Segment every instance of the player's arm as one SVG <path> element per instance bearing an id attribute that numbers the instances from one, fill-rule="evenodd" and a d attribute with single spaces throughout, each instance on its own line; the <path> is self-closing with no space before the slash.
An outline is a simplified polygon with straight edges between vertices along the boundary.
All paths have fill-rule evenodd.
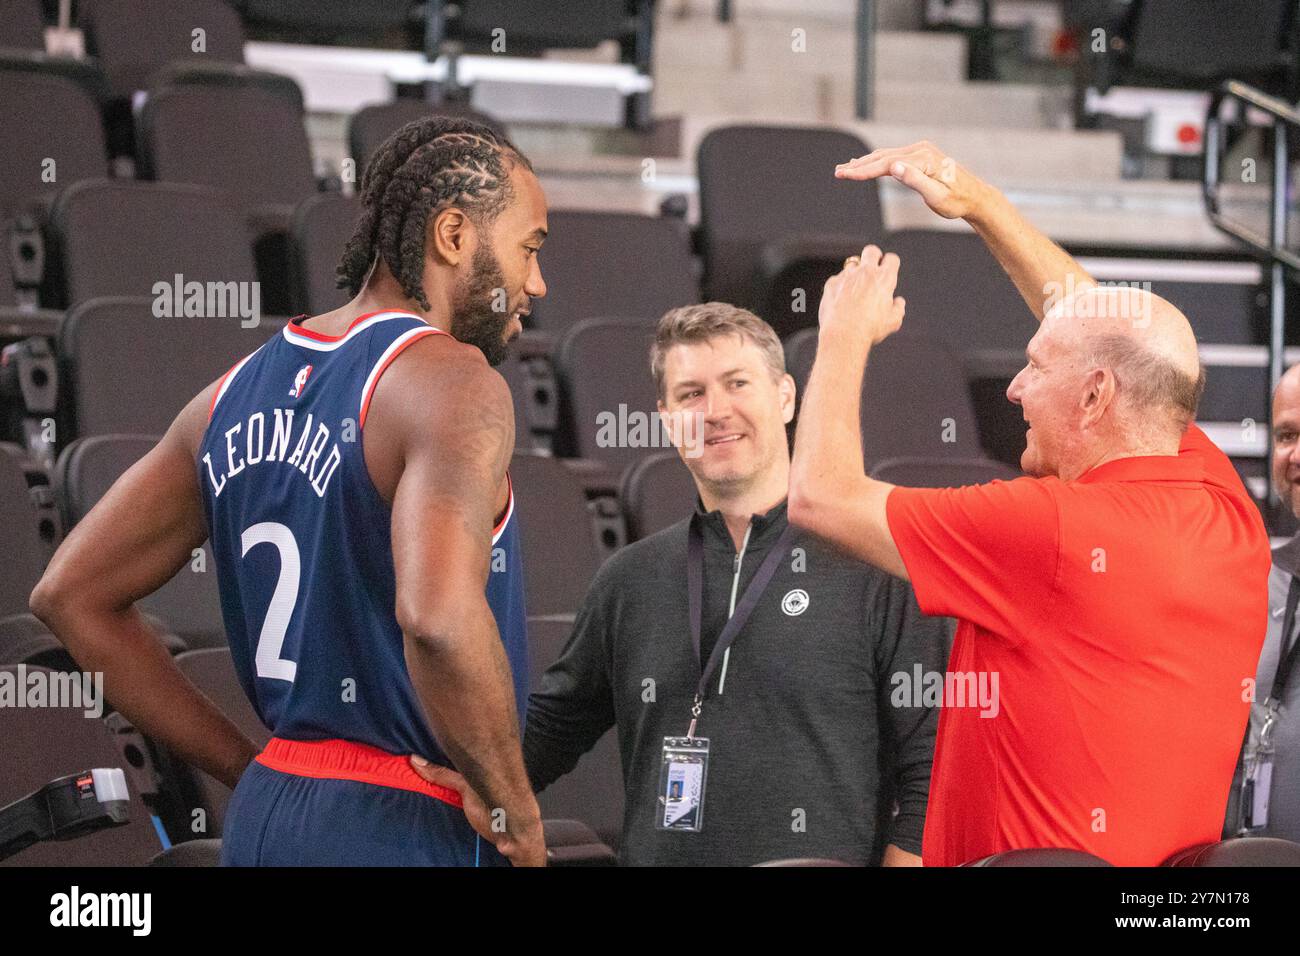
<path id="1" fill-rule="evenodd" d="M 1072 292 L 1097 283 L 1067 252 L 1027 221 L 1000 191 L 978 178 L 928 142 L 922 141 L 905 147 L 880 149 L 840 165 L 834 172 L 838 178 L 868 180 L 890 175 L 918 193 L 932 211 L 947 219 L 962 218 L 971 225 L 1007 273 L 1039 322 L 1053 303 Z"/>
<path id="2" fill-rule="evenodd" d="M 382 441 L 395 441 L 403 466 L 392 501 L 392 544 L 396 581 L 396 615 L 404 635 L 408 670 L 433 733 L 489 812 L 502 809 L 505 831 L 484 833 L 514 862 L 542 865 L 546 861 L 540 814 L 524 767 L 511 670 L 485 592 L 490 563 L 492 533 L 514 440 L 513 408 L 507 386 L 475 350 L 454 346 L 438 335 L 410 347 L 377 385 L 367 429 L 382 428 Z"/>
<path id="3" fill-rule="evenodd" d="M 858 263 L 851 262 L 826 284 L 820 307 L 818 349 L 797 426 L 788 500 L 789 519 L 849 553 L 905 580 L 909 577 L 886 518 L 886 501 L 894 486 L 866 476 L 861 440 L 860 405 L 863 379 L 870 348 L 901 326 L 905 302 L 893 296 L 900 260 L 893 254 L 883 256 L 875 245 L 865 247 Z"/>
<path id="4" fill-rule="evenodd" d="M 180 673 L 162 642 L 133 603 L 158 589 L 184 567 L 208 536 L 197 477 L 196 458 L 214 385 L 195 398 L 179 415 L 159 444 L 124 474 L 63 542 L 30 598 L 31 609 L 65 645 L 83 670 L 103 673 L 106 697 L 140 730 L 188 762 L 233 788 L 258 748 Z"/>

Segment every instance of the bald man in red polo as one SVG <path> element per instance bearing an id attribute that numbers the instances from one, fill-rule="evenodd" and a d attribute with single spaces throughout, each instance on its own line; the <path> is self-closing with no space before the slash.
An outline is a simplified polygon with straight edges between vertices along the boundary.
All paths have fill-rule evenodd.
<path id="1" fill-rule="evenodd" d="M 1175 307 L 1146 291 L 1099 288 L 1074 260 L 1020 217 L 1003 196 L 925 142 L 875 152 L 838 167 L 840 178 L 893 176 L 918 193 L 936 214 L 968 221 L 999 260 L 1041 324 L 1026 349 L 1027 363 L 1007 390 L 1030 426 L 1021 466 L 1030 477 L 957 489 L 900 489 L 865 476 L 858 422 L 861 383 L 870 348 L 900 327 L 906 304 L 894 296 L 899 260 L 870 245 L 827 284 L 821 305 L 818 353 L 799 422 L 790 486 L 789 519 L 913 584 L 922 611 L 960 619 L 948 671 L 999 691 L 997 702 L 946 695 L 938 733 L 923 846 L 924 865 L 955 865 L 1015 848 L 1062 847 L 1084 850 L 1118 865 L 1156 865 L 1181 848 L 1218 840 L 1266 624 L 1269 544 L 1260 516 L 1226 456 L 1192 423 L 1204 379 L 1191 326 Z"/>

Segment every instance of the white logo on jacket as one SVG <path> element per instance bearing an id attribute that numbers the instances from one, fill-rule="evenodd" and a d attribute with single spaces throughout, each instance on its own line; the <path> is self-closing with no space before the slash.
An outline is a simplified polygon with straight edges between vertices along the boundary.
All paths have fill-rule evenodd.
<path id="1" fill-rule="evenodd" d="M 796 588 L 786 593 L 782 600 L 782 611 L 789 616 L 797 616 L 803 613 L 809 606 L 809 595 L 805 590 Z"/>

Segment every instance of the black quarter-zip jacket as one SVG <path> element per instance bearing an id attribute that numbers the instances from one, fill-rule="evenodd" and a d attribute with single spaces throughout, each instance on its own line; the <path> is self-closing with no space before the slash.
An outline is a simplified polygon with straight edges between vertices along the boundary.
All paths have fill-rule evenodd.
<path id="1" fill-rule="evenodd" d="M 805 532 L 796 532 L 767 589 L 710 682 L 695 735 L 710 738 L 702 832 L 662 831 L 654 826 L 664 736 L 685 736 L 701 671 L 692 646 L 687 593 L 687 546 L 690 520 L 700 522 L 704 544 L 704 589 L 701 657 L 706 661 L 729 615 L 735 579 L 737 604 L 762 560 L 787 525 L 785 502 L 752 520 L 743 554 L 738 554 L 720 512 L 703 512 L 621 550 L 601 567 L 579 611 L 567 647 L 530 698 L 524 744 L 526 765 L 534 788 L 540 790 L 574 766 L 610 726 L 615 725 L 627 791 L 619 862 L 630 865 L 747 865 L 780 858 L 823 857 L 863 864 L 877 862 L 886 843 L 920 854 L 938 710 L 912 703 L 892 706 L 893 675 L 944 670 L 951 639 L 950 621 L 921 615 L 909 584 L 838 552 Z"/>

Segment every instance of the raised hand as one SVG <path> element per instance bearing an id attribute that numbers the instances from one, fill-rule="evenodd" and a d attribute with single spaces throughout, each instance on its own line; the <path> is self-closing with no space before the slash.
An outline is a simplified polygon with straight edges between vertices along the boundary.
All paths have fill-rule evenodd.
<path id="1" fill-rule="evenodd" d="M 837 178 L 869 181 L 889 174 L 919 194 L 931 210 L 948 219 L 966 218 L 977 212 L 987 200 L 990 187 L 927 141 L 922 141 L 904 147 L 880 149 L 837 166 L 834 173 Z"/>
<path id="2" fill-rule="evenodd" d="M 905 300 L 894 296 L 900 262 L 899 257 L 893 253 L 885 254 L 875 245 L 867 245 L 859 256 L 852 256 L 847 259 L 842 270 L 828 280 L 824 288 L 819 310 L 819 324 L 823 331 L 847 334 L 850 338 L 867 340 L 873 346 L 900 328 L 905 313 Z"/>

